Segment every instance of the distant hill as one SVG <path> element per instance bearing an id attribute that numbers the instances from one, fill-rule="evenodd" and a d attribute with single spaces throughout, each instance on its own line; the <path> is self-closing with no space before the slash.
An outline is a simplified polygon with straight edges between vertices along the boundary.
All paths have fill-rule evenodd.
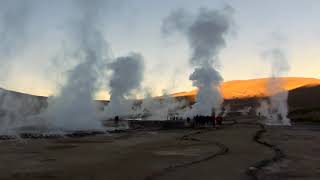
<path id="1" fill-rule="evenodd" d="M 289 93 L 288 103 L 290 108 L 290 112 L 298 114 L 305 114 L 306 110 L 314 112 L 315 111 L 320 113 L 320 80 L 312 78 L 295 78 L 292 77 L 288 78 L 282 78 L 285 88 Z M 263 79 L 241 80 L 228 81 L 222 84 L 221 88 L 225 101 L 225 103 L 231 105 L 232 110 L 241 109 L 245 107 L 257 107 L 259 104 L 259 100 L 268 96 L 269 96 L 265 88 L 268 78 Z M 47 97 L 37 96 L 6 90 L 0 88 L 0 118 L 7 114 L 4 112 L 11 112 L 14 114 L 15 111 L 25 115 L 37 113 L 47 107 Z M 192 90 L 194 91 L 177 93 L 172 95 L 178 99 L 184 99 L 191 104 L 195 102 L 195 96 L 198 90 Z M 97 101 L 97 103 L 102 107 L 109 101 Z M 320 119 L 320 114 L 315 116 Z"/>
<path id="2" fill-rule="evenodd" d="M 288 98 L 289 112 L 289 118 L 296 122 L 304 122 L 302 121 L 311 122 L 320 122 L 320 80 L 312 78 L 298 78 L 290 77 L 288 78 L 281 78 L 284 83 L 284 89 L 288 90 L 289 94 Z M 247 107 L 258 107 L 260 104 L 260 100 L 270 96 L 266 90 L 266 84 L 268 80 L 266 77 L 262 79 L 242 80 L 229 81 L 222 84 L 221 87 L 222 91 L 225 101 L 224 103 L 229 105 L 231 109 L 235 111 L 240 110 Z M 173 94 L 176 98 L 181 99 L 186 99 L 191 104 L 195 102 L 195 98 L 197 90 L 192 91 Z"/>
<path id="3" fill-rule="evenodd" d="M 303 108 L 303 109 L 307 108 L 309 109 L 316 108 L 320 110 L 320 85 L 307 85 L 309 86 L 305 86 L 294 89 L 289 91 L 288 104 L 293 108 L 298 109 Z"/>
<path id="4" fill-rule="evenodd" d="M 223 92 L 224 99 L 231 99 L 259 97 L 265 97 L 270 95 L 266 90 L 265 86 L 266 87 L 268 80 L 268 78 L 262 78 L 262 79 L 240 80 L 236 80 L 224 82 L 221 86 L 222 94 Z M 281 79 L 284 83 L 284 89 L 288 90 L 289 91 L 300 87 L 309 86 L 315 86 L 320 85 L 320 79 L 310 78 L 285 77 L 287 78 L 281 78 Z M 183 97 L 181 96 L 188 97 L 194 99 L 195 95 L 197 94 L 197 90 L 192 90 L 194 91 L 176 93 L 172 96 L 179 97 Z"/>

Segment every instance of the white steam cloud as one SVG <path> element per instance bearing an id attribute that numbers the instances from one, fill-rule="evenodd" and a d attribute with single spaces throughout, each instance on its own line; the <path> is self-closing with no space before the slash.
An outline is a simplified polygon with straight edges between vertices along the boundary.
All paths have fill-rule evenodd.
<path id="1" fill-rule="evenodd" d="M 28 47 L 30 42 L 35 39 L 34 34 L 29 34 L 28 27 L 31 26 L 30 18 L 42 16 L 52 18 L 52 24 L 48 24 L 40 30 L 47 30 L 51 32 L 63 31 L 65 35 L 63 41 L 68 47 L 63 48 L 63 52 L 59 52 L 62 57 L 61 61 L 69 60 L 73 61 L 75 66 L 67 72 L 67 76 L 57 95 L 48 99 L 48 107 L 42 112 L 27 114 L 21 112 L 19 105 L 8 96 L 2 96 L 1 108 L 8 113 L 4 114 L 6 120 L 3 123 L 7 129 L 14 129 L 18 127 L 33 125 L 43 128 L 66 131 L 81 130 L 98 130 L 103 129 L 101 119 L 96 102 L 93 100 L 96 93 L 101 84 L 101 75 L 106 75 L 105 71 L 112 71 L 110 83 L 111 102 L 106 108 L 104 112 L 104 118 L 116 115 L 121 115 L 133 101 L 127 100 L 133 90 L 138 89 L 143 79 L 144 64 L 142 55 L 134 53 L 124 57 L 120 57 L 111 62 L 109 47 L 104 37 L 102 30 L 109 11 L 124 1 L 104 0 L 72 0 L 60 2 L 43 2 L 39 0 L 26 1 L 10 0 L 5 0 L 1 2 L 0 11 L 0 55 L 2 68 L 6 62 L 2 59 L 13 59 L 12 56 L 23 52 L 24 48 Z M 59 8 L 62 16 L 49 13 L 56 13 Z M 37 25 L 44 22 L 33 22 L 36 30 Z M 32 20 L 41 20 L 41 18 L 36 18 Z M 13 103 L 8 103 L 9 99 Z M 13 108 L 17 109 L 15 112 Z"/>
<path id="2" fill-rule="evenodd" d="M 156 98 L 153 97 L 149 94 L 143 101 L 140 108 L 136 111 L 137 114 L 141 114 L 145 116 L 144 119 L 149 120 L 168 120 L 173 117 L 181 117 L 181 114 L 185 113 L 184 109 L 187 103 L 183 100 L 178 100 L 173 97 L 169 95 L 164 95 L 160 97 Z"/>
<path id="3" fill-rule="evenodd" d="M 213 109 L 217 115 L 220 111 L 223 100 L 219 87 L 223 79 L 219 72 L 217 70 L 217 66 L 219 66 L 219 54 L 222 48 L 226 47 L 226 35 L 231 31 L 233 22 L 232 15 L 233 17 L 233 7 L 227 6 L 221 10 L 211 10 L 204 8 L 199 9 L 197 15 L 193 15 L 182 9 L 173 12 L 164 20 L 162 29 L 165 34 L 170 34 L 174 32 L 179 32 L 186 36 L 191 50 L 190 63 L 194 69 L 194 72 L 190 75 L 189 79 L 193 81 L 193 85 L 199 89 L 196 99 L 196 101 L 191 110 L 185 115 L 188 116 L 203 115 L 208 116 L 212 115 Z"/>
<path id="4" fill-rule="evenodd" d="M 97 108 L 93 101 L 97 88 L 98 75 L 100 74 L 103 62 L 108 49 L 107 44 L 102 34 L 99 19 L 100 8 L 104 5 L 102 1 L 86 1 L 73 1 L 75 5 L 82 16 L 73 23 L 69 29 L 74 37 L 74 44 L 78 46 L 75 53 L 75 57 L 80 63 L 75 66 L 68 74 L 67 80 L 64 86 L 62 87 L 58 96 L 52 98 L 49 102 L 48 108 L 43 117 L 48 120 L 52 127 L 64 130 L 82 130 L 103 129 L 102 125 L 97 115 Z"/>
<path id="5" fill-rule="evenodd" d="M 105 109 L 104 113 L 107 118 L 112 118 L 116 116 L 127 116 L 133 113 L 133 105 L 134 101 L 128 99 L 131 95 L 132 91 L 137 89 L 141 87 L 141 84 L 143 80 L 144 64 L 143 56 L 137 53 L 133 53 L 123 57 L 119 57 L 113 62 L 109 64 L 109 67 L 112 72 L 111 78 L 109 83 L 110 91 L 110 102 Z"/>
<path id="6" fill-rule="evenodd" d="M 288 59 L 285 48 L 281 45 L 283 40 L 277 36 L 273 35 L 273 39 L 276 43 L 275 42 L 275 46 L 262 53 L 263 58 L 268 61 L 271 65 L 271 76 L 267 83 L 266 87 L 270 97 L 268 101 L 262 101 L 261 106 L 257 109 L 257 113 L 266 117 L 266 124 L 275 125 L 290 125 L 290 119 L 287 117 L 288 113 L 288 106 L 287 102 L 288 98 L 288 91 L 284 89 L 284 82 L 280 77 L 288 73 L 290 66 L 288 62 Z"/>
<path id="7" fill-rule="evenodd" d="M 22 94 L 17 93 L 0 89 L 0 134 L 10 134 L 15 135 L 17 130 L 22 127 L 31 126 L 36 122 L 32 119 L 27 118 L 34 115 L 41 112 L 46 106 L 46 102 L 45 98 Z M 40 125 L 37 120 L 38 126 L 42 126 L 43 124 Z"/>

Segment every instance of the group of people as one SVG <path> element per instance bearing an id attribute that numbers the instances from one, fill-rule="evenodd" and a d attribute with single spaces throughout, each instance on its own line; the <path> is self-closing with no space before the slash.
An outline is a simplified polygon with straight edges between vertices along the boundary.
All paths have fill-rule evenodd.
<path id="1" fill-rule="evenodd" d="M 193 127 L 220 127 L 222 125 L 223 117 L 219 115 L 220 116 L 200 116 L 198 115 L 193 117 L 192 122 L 190 118 L 187 118 L 187 123 L 192 124 Z"/>
<path id="2" fill-rule="evenodd" d="M 187 126 L 196 127 L 218 127 L 222 126 L 223 118 L 221 115 L 216 116 L 212 115 L 213 116 L 207 116 L 197 115 L 192 118 L 192 119 L 188 117 L 185 122 L 189 125 Z M 119 126 L 120 119 L 119 116 L 115 116 L 113 120 L 114 120 L 114 124 L 115 126 Z M 170 117 L 169 120 L 183 120 L 183 118 L 182 117 L 172 116 L 174 117 Z"/>

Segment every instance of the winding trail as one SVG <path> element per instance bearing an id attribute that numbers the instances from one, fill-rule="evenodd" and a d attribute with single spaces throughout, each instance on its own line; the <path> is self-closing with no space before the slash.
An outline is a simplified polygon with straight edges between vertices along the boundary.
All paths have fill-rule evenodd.
<path id="1" fill-rule="evenodd" d="M 256 180 L 260 179 L 258 177 L 259 170 L 260 171 L 264 168 L 273 164 L 285 158 L 286 158 L 286 154 L 276 145 L 275 145 L 263 140 L 262 139 L 263 134 L 267 132 L 266 126 L 262 124 L 258 124 L 260 125 L 260 128 L 256 133 L 253 138 L 253 139 L 255 142 L 264 146 L 272 149 L 274 153 L 273 157 L 269 159 L 265 159 L 258 162 L 249 167 L 247 172 L 250 177 L 251 175 L 252 179 Z"/>

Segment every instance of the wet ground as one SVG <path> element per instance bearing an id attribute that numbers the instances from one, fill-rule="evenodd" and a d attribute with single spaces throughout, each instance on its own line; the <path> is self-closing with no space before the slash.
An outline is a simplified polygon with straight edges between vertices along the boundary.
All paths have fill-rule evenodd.
<path id="1" fill-rule="evenodd" d="M 220 180 L 227 179 L 253 179 L 247 173 L 249 167 L 264 159 L 270 159 L 275 155 L 273 150 L 255 142 L 252 137 L 261 129 L 258 125 L 248 120 L 238 120 L 237 124 L 227 125 L 220 129 L 151 130 L 135 131 L 84 137 L 70 137 L 54 139 L 16 139 L 0 141 L 0 179 L 20 179 L 27 180 L 48 179 L 103 180 L 108 179 L 113 180 L 142 179 L 194 179 L 199 180 L 216 179 Z M 266 132 L 261 136 L 264 140 L 278 145 L 287 155 L 285 159 L 273 163 L 257 171 L 257 178 L 262 179 L 320 179 L 320 126 L 312 125 L 297 125 L 289 128 L 277 127 L 268 127 Z"/>

